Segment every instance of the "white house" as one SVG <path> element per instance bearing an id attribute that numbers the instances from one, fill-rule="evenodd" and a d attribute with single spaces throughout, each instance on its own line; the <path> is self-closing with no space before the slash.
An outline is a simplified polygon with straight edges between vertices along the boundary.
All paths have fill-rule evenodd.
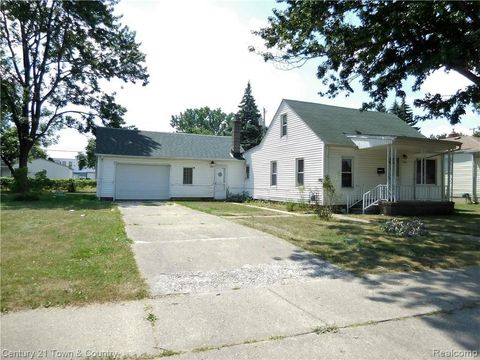
<path id="1" fill-rule="evenodd" d="M 235 158 L 232 154 L 232 137 L 199 135 L 178 133 L 165 133 L 122 129 L 98 128 L 96 135 L 97 175 L 97 194 L 99 198 L 119 200 L 145 200 L 179 198 L 204 198 L 225 199 L 228 193 L 240 193 L 244 191 L 245 169 L 244 160 Z"/>
<path id="2" fill-rule="evenodd" d="M 95 179 L 95 169 L 91 168 L 84 168 L 80 169 L 79 167 L 78 160 L 75 158 L 53 158 L 53 161 L 68 167 L 73 170 L 73 177 L 76 178 L 91 179 Z"/>
<path id="3" fill-rule="evenodd" d="M 254 198 L 281 201 L 309 201 L 315 199 L 324 204 L 323 181 L 328 174 L 336 190 L 335 203 L 346 205 L 347 210 L 356 205 L 366 210 L 383 202 L 415 201 L 417 206 L 421 206 L 419 201 L 450 201 L 452 187 L 451 152 L 460 146 L 458 142 L 427 139 L 413 128 L 392 114 L 359 110 L 291 100 L 283 100 L 280 105 L 261 143 L 243 154 L 249 176 L 245 188 Z M 447 154 L 449 175 L 445 180 L 442 158 Z"/>
<path id="4" fill-rule="evenodd" d="M 97 132 L 97 194 L 99 198 L 122 199 L 162 199 L 186 197 L 224 199 L 228 193 L 249 193 L 253 198 L 280 201 L 317 201 L 324 204 L 323 181 L 328 175 L 336 190 L 335 203 L 345 205 L 347 210 L 358 205 L 364 212 L 380 204 L 387 206 L 402 206 L 411 212 L 413 202 L 414 208 L 433 207 L 453 211 L 452 196 L 452 152 L 461 146 L 458 142 L 427 139 L 413 128 L 392 114 L 365 111 L 291 100 L 282 100 L 261 144 L 241 154 L 239 124 L 234 122 L 233 139 L 226 137 L 150 132 L 131 130 L 99 128 Z M 444 172 L 450 174 L 445 179 Z"/>
<path id="5" fill-rule="evenodd" d="M 34 159 L 28 163 L 28 175 L 33 176 L 39 172 L 46 170 L 46 176 L 51 179 L 63 179 L 72 178 L 72 170 L 66 166 L 59 164 L 49 160 L 43 159 Z"/>
<path id="6" fill-rule="evenodd" d="M 39 172 L 46 170 L 46 174 L 48 178 L 53 179 L 59 179 L 72 178 L 72 170 L 66 166 L 44 159 L 34 159 L 28 163 L 28 176 L 34 176 Z M 6 165 L 5 166 L 2 160 L 1 172 L 1 176 L 7 177 L 12 175 L 10 171 Z M 18 164 L 14 164 L 14 168 L 18 168 Z"/>
<path id="7" fill-rule="evenodd" d="M 466 193 L 470 199 L 475 202 L 478 202 L 480 197 L 480 138 L 471 136 L 460 136 L 453 134 L 446 140 L 453 140 L 462 143 L 461 149 L 455 152 L 453 156 L 453 173 L 455 174 L 453 178 L 453 197 L 458 198 L 463 197 Z"/>

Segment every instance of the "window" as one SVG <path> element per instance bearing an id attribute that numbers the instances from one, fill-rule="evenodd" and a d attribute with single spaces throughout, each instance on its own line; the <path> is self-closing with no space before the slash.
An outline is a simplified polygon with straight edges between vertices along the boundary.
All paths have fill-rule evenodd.
<path id="1" fill-rule="evenodd" d="M 71 170 L 72 169 L 73 163 L 70 161 L 69 160 L 68 166 Z"/>
<path id="2" fill-rule="evenodd" d="M 342 159 L 341 170 L 341 186 L 344 187 L 353 187 L 353 174 L 352 165 L 353 161 L 354 160 L 345 158 L 346 159 Z"/>
<path id="3" fill-rule="evenodd" d="M 284 114 L 282 115 L 281 116 L 281 137 L 283 137 L 287 135 L 287 116 L 288 115 Z"/>
<path id="4" fill-rule="evenodd" d="M 416 184 L 423 184 L 436 185 L 436 159 L 416 159 Z"/>
<path id="5" fill-rule="evenodd" d="M 277 184 L 277 163 L 276 161 L 272 161 L 271 164 L 271 186 L 276 186 Z"/>
<path id="6" fill-rule="evenodd" d="M 246 179 L 249 179 L 250 177 L 250 167 L 248 164 L 246 167 Z"/>
<path id="7" fill-rule="evenodd" d="M 189 185 L 193 184 L 193 168 L 183 168 L 183 184 Z"/>
<path id="8" fill-rule="evenodd" d="M 304 159 L 302 158 L 298 159 L 296 159 L 296 185 L 299 186 L 303 186 L 304 184 Z"/>

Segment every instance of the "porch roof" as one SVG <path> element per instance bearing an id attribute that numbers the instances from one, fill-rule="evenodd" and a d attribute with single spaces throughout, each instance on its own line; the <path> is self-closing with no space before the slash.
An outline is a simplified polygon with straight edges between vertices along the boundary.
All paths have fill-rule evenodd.
<path id="1" fill-rule="evenodd" d="M 394 145 L 411 150 L 421 152 L 443 152 L 449 150 L 461 149 L 461 142 L 455 141 L 413 137 L 407 136 L 395 136 L 355 134 L 345 135 L 356 145 L 358 149 L 365 149 L 386 147 L 390 145 Z"/>

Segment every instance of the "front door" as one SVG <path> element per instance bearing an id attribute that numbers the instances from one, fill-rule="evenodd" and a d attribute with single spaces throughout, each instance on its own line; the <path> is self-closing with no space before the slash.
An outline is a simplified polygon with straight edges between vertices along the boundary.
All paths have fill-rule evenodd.
<path id="1" fill-rule="evenodd" d="M 215 167 L 214 172 L 215 172 L 214 179 L 214 198 L 220 200 L 225 199 L 226 197 L 226 184 L 225 180 L 226 170 L 224 167 Z"/>

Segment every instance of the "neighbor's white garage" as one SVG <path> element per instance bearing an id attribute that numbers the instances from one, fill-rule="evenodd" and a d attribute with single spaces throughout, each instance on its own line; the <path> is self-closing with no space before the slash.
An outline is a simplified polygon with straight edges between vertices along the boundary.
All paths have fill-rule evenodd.
<path id="1" fill-rule="evenodd" d="M 170 167 L 165 165 L 123 164 L 119 163 L 116 165 L 115 180 L 115 199 L 120 200 L 155 200 L 168 199 L 170 196 L 169 187 Z"/>

